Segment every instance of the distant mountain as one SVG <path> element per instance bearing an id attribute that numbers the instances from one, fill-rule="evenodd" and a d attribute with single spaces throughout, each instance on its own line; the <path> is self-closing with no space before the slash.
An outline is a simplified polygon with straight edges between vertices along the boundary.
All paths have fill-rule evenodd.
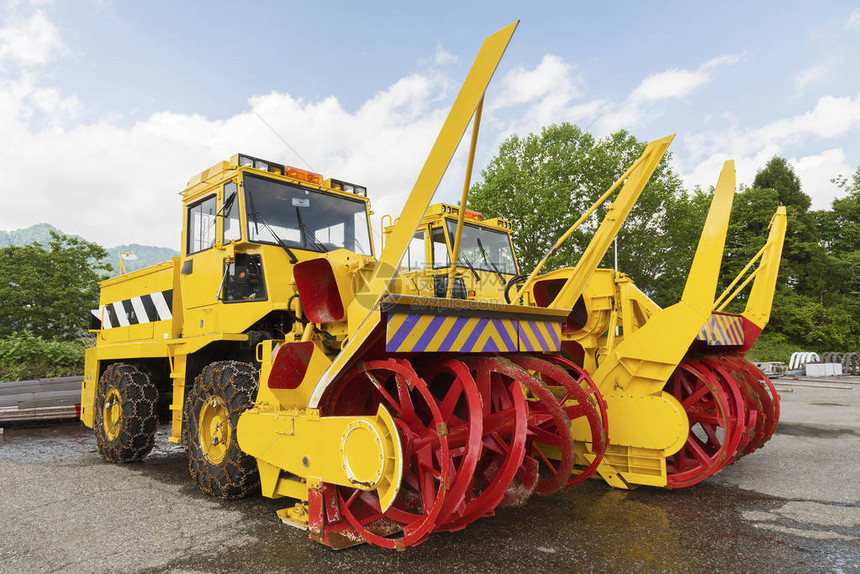
<path id="1" fill-rule="evenodd" d="M 0 248 L 11 246 L 22 246 L 37 242 L 46 245 L 50 239 L 50 232 L 53 231 L 61 234 L 64 232 L 49 224 L 45 223 L 41 223 L 23 229 L 8 231 L 0 230 Z M 76 238 L 83 239 L 79 236 L 71 235 Z"/>
<path id="2" fill-rule="evenodd" d="M 128 244 L 106 248 L 109 254 L 108 261 L 113 267 L 114 271 L 113 275 L 118 274 L 119 268 L 119 252 L 132 252 L 138 259 L 131 261 L 125 261 L 125 267 L 128 272 L 140 269 L 166 261 L 172 257 L 178 256 L 178 252 L 169 248 L 135 244 Z M 53 231 L 62 234 L 61 230 L 47 223 L 40 223 L 24 229 L 9 231 L 0 231 L 0 248 L 13 245 L 21 246 L 37 242 L 46 247 L 51 238 L 49 233 Z M 71 235 L 80 239 L 86 239 L 76 235 Z"/>

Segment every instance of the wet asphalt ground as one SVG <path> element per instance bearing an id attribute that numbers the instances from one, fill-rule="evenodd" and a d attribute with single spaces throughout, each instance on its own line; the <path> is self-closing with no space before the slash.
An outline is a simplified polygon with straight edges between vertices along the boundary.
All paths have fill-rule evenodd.
<path id="1" fill-rule="evenodd" d="M 154 451 L 142 464 L 112 465 L 101 462 L 91 431 L 76 423 L 36 427 L 7 427 L 0 437 L 0 572 L 515 572 L 520 571 L 645 572 L 860 572 L 860 377 L 849 389 L 815 388 L 776 383 L 782 395 L 782 420 L 776 434 L 765 447 L 695 487 L 672 491 L 644 487 L 631 491 L 615 491 L 596 479 L 549 497 L 533 496 L 523 508 L 506 508 L 455 533 L 435 534 L 424 544 L 401 553 L 365 546 L 335 552 L 308 540 L 306 533 L 281 524 L 274 513 L 285 503 L 258 497 L 240 501 L 217 501 L 199 492 L 187 474 L 184 452 L 160 434 Z"/>

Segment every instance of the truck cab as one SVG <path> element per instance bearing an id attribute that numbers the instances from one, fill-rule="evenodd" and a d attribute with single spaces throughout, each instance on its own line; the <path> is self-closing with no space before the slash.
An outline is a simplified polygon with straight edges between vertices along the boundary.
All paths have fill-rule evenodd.
<path id="1" fill-rule="evenodd" d="M 362 265 L 373 260 L 374 255 L 366 187 L 243 154 L 236 154 L 193 176 L 181 194 L 182 204 L 181 254 L 170 261 L 101 282 L 99 308 L 92 313 L 91 328 L 97 344 L 86 352 L 81 419 L 91 427 L 96 420 L 97 387 L 106 370 L 115 363 L 133 364 L 158 387 L 159 410 L 171 411 L 172 426 L 170 440 L 180 442 L 185 390 L 206 365 L 216 360 L 239 361 L 259 366 L 255 348 L 261 340 L 299 339 L 304 325 L 292 268 L 304 261 L 327 257 Z M 325 335 L 335 340 L 346 335 L 337 332 Z"/>
<path id="2" fill-rule="evenodd" d="M 520 273 L 511 238 L 513 231 L 511 222 L 499 218 L 485 219 L 481 213 L 466 209 L 459 255 L 455 266 L 452 298 L 505 303 L 504 291 L 507 284 Z M 413 295 L 442 298 L 446 296 L 449 275 L 451 271 L 459 208 L 448 204 L 435 204 L 430 206 L 415 233 L 399 269 L 401 291 Z M 392 223 L 383 227 L 383 242 L 393 230 Z"/>
<path id="3" fill-rule="evenodd" d="M 186 314 L 182 331 L 182 337 L 204 336 L 220 332 L 241 333 L 253 328 L 265 331 L 274 338 L 282 338 L 288 328 L 279 312 L 294 313 L 287 304 L 296 291 L 291 271 L 295 264 L 343 249 L 359 257 L 374 257 L 366 188 L 338 180 L 323 179 L 322 175 L 237 153 L 229 162 L 223 162 L 195 176 L 183 193 L 184 212 L 180 277 L 183 310 Z M 267 316 L 271 321 L 260 324 Z"/>

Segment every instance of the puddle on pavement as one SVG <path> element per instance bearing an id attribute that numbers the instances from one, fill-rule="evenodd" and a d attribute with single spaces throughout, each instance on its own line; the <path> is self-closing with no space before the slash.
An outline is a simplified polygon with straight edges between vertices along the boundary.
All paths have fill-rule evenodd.
<path id="1" fill-rule="evenodd" d="M 467 572 L 510 571 L 518 567 L 549 571 L 718 571 L 732 572 L 763 571 L 800 572 L 835 569 L 860 557 L 855 548 L 835 551 L 829 541 L 798 539 L 779 531 L 763 530 L 742 516 L 743 509 L 771 513 L 786 501 L 724 486 L 703 484 L 676 492 L 642 487 L 634 491 L 613 490 L 598 481 L 589 481 L 569 491 L 545 497 L 533 496 L 524 507 L 499 509 L 496 516 L 479 520 L 460 532 L 432 534 L 426 543 L 399 553 L 364 545 L 341 551 L 333 551 L 309 540 L 305 533 L 279 524 L 272 513 L 283 504 L 258 498 L 244 501 L 240 509 L 247 516 L 249 533 L 257 542 L 225 551 L 201 552 L 170 564 L 171 568 L 213 571 L 377 571 L 424 572 L 449 571 Z"/>
<path id="2" fill-rule="evenodd" d="M 860 436 L 860 431 L 848 428 L 842 428 L 826 427 L 804 424 L 779 423 L 776 429 L 776 434 L 781 434 L 793 436 L 802 436 L 814 438 L 831 438 L 835 439 L 840 437 L 856 435 Z"/>

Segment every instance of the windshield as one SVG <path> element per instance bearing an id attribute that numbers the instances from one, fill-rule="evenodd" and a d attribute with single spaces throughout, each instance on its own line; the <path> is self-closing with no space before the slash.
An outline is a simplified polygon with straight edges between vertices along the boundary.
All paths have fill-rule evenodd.
<path id="1" fill-rule="evenodd" d="M 248 237 L 250 242 L 278 244 L 279 240 L 288 247 L 321 252 L 343 248 L 363 255 L 372 255 L 365 201 L 305 189 L 294 185 L 249 174 L 244 174 L 245 203 L 248 221 Z"/>
<path id="2" fill-rule="evenodd" d="M 470 263 L 476 269 L 512 275 L 516 275 L 516 268 L 514 256 L 510 240 L 507 233 L 496 231 L 464 222 L 458 265 L 464 267 L 468 267 Z M 455 237 L 457 225 L 456 221 L 446 219 L 451 242 L 453 246 Z"/>

